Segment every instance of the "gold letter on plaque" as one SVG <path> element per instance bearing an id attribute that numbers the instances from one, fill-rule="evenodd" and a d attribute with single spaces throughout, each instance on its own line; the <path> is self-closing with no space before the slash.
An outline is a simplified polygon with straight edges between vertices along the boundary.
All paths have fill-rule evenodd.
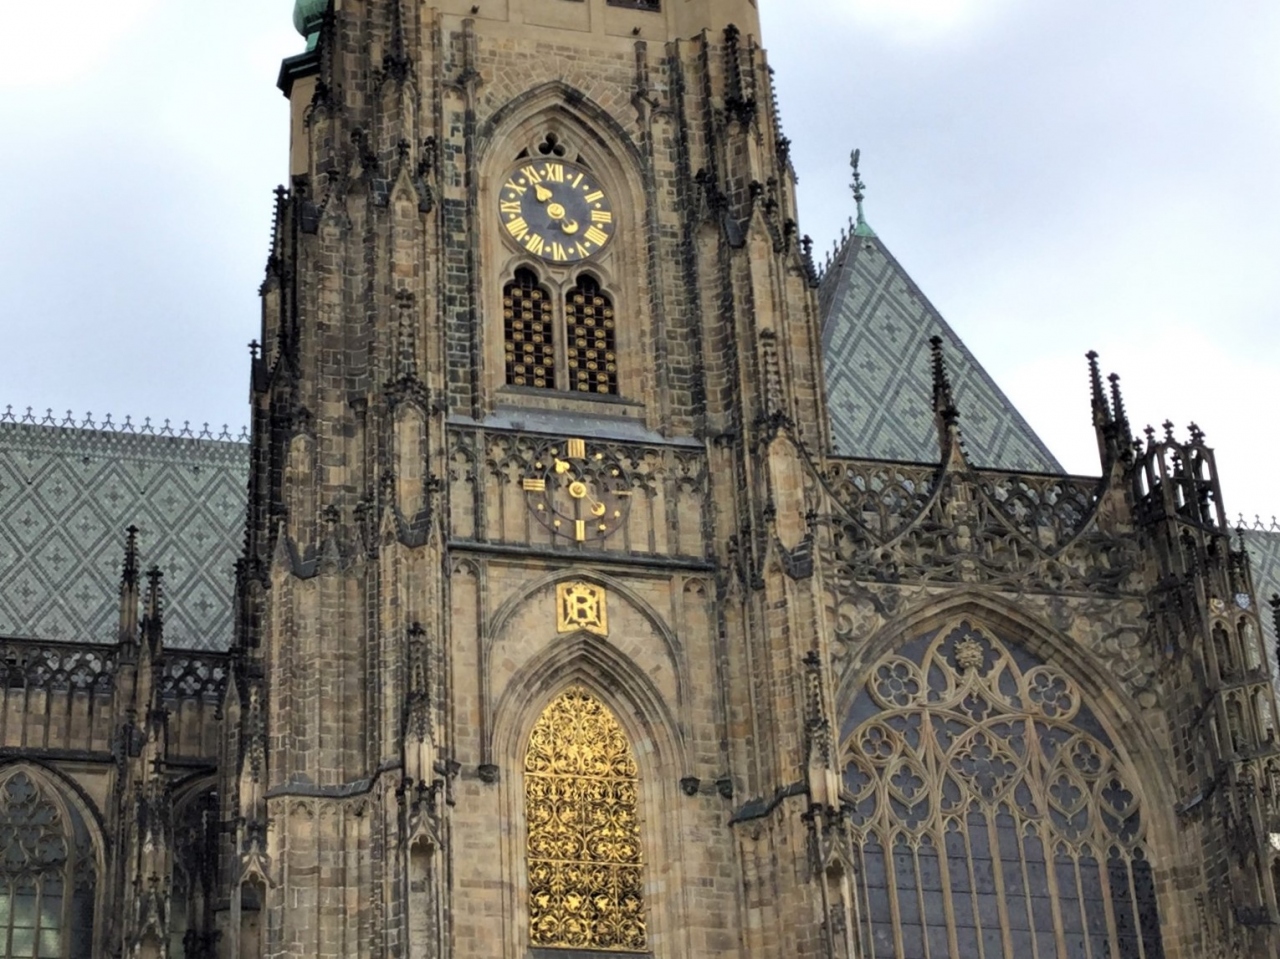
<path id="1" fill-rule="evenodd" d="M 559 633 L 569 633 L 584 630 L 598 636 L 604 637 L 608 635 L 608 628 L 605 589 L 580 581 L 559 584 L 557 588 L 557 624 Z"/>

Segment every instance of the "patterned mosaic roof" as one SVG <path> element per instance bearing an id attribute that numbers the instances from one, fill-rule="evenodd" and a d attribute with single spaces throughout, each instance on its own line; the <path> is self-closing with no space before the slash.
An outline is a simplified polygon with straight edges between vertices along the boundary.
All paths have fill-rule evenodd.
<path id="1" fill-rule="evenodd" d="M 207 649 L 227 649 L 232 633 L 233 568 L 242 546 L 249 448 L 243 442 L 37 424 L 0 419 L 0 637 L 115 643 L 120 569 L 127 526 L 137 525 L 143 566 L 159 565 L 165 575 L 165 641 L 168 646 Z"/>
<path id="2" fill-rule="evenodd" d="M 936 334 L 943 338 L 968 455 L 975 466 L 1039 472 L 1063 472 L 1062 467 L 877 236 L 865 230 L 849 236 L 824 273 L 820 290 L 826 380 L 835 450 L 839 455 L 917 462 L 934 462 L 940 457 L 933 415 L 929 339 Z"/>
<path id="3" fill-rule="evenodd" d="M 1242 532 L 1244 541 L 1250 556 L 1257 598 L 1262 607 L 1262 617 L 1268 637 L 1268 650 L 1274 655 L 1277 642 L 1274 618 L 1271 613 L 1269 600 L 1274 596 L 1280 595 L 1280 526 L 1274 521 L 1269 525 L 1258 523 Z"/>

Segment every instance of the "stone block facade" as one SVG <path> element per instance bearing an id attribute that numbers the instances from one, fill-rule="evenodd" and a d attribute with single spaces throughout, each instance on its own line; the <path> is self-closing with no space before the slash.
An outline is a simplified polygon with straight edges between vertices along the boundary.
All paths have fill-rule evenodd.
<path id="1" fill-rule="evenodd" d="M 1213 453 L 1197 430 L 1134 441 L 1119 391 L 1090 370 L 1100 477 L 980 468 L 971 463 L 941 338 L 928 350 L 936 461 L 912 463 L 834 456 L 824 382 L 822 284 L 796 224 L 795 185 L 752 0 L 436 0 L 338 0 L 298 9 L 313 48 L 285 62 L 281 80 L 292 109 L 291 183 L 280 189 L 252 377 L 252 419 L 244 548 L 235 569 L 234 638 L 227 654 L 170 649 L 161 576 L 142 574 L 136 538 L 126 546 L 114 646 L 7 643 L 1 713 L 0 818 L 44 839 L 7 851 L 8 955 L 45 941 L 50 955 L 251 959 L 650 956 L 673 959 L 930 956 L 1244 957 L 1276 952 L 1280 753 L 1254 573 L 1226 523 Z M 585 244 L 568 167 L 598 186 L 613 232 L 559 256 L 529 230 Z M 592 393 L 559 373 L 573 357 L 608 385 Z M 579 332 L 586 296 L 607 334 Z M 542 371 L 533 385 L 511 374 L 529 355 Z"/>

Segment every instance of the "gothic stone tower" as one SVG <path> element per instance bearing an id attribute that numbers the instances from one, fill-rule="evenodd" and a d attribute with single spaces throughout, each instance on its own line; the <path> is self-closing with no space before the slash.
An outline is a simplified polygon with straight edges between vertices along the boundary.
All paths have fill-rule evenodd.
<path id="1" fill-rule="evenodd" d="M 314 50 L 287 62 L 281 80 L 293 106 L 292 185 L 281 194 L 264 299 L 263 345 L 253 364 L 253 463 L 226 762 L 227 868 L 236 885 L 222 924 L 226 956 L 519 956 L 568 949 L 691 957 L 830 954 L 822 917 L 830 904 L 806 885 L 808 802 L 837 805 L 834 774 L 811 769 L 805 718 L 829 701 L 803 663 L 825 655 L 824 614 L 815 579 L 782 573 L 813 565 L 801 470 L 801 445 L 824 446 L 816 298 L 795 225 L 794 180 L 776 120 L 753 0 L 338 0 L 326 10 L 298 11 Z M 748 796 L 787 807 L 786 817 L 755 817 L 750 839 L 728 821 Z"/>
<path id="2" fill-rule="evenodd" d="M 941 350 L 933 360 L 940 463 L 901 465 L 831 458 L 821 376 L 818 277 L 795 228 L 795 188 L 750 0 L 336 0 L 298 5 L 309 52 L 286 61 L 280 82 L 292 105 L 291 186 L 281 190 L 252 371 L 253 437 L 246 549 L 238 571 L 238 631 L 225 707 L 218 952 L 225 957 L 578 957 L 603 953 L 672 957 L 1126 956 L 1262 955 L 1277 919 L 1271 850 L 1280 767 L 1249 569 L 1226 535 L 1211 456 L 1198 435 L 1132 447 L 1119 398 L 1093 392 L 1103 471 L 1100 481 L 982 471 L 969 464 Z M 874 238 L 859 232 L 853 253 L 878 256 Z"/>

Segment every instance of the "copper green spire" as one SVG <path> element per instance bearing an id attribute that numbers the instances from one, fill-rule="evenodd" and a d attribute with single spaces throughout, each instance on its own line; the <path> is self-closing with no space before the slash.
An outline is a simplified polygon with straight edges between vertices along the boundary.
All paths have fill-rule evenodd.
<path id="1" fill-rule="evenodd" d="M 329 0 L 296 0 L 293 16 L 293 24 L 300 34 L 307 38 L 307 50 L 314 49 L 318 39 L 321 24 L 329 5 Z"/>
<path id="2" fill-rule="evenodd" d="M 859 171 L 860 157 L 860 149 L 855 149 L 851 156 L 851 164 L 853 172 L 853 180 L 852 187 L 857 209 L 857 218 L 854 236 L 872 237 L 876 235 L 865 219 L 863 207 L 863 202 L 865 195 L 865 188 Z"/>

